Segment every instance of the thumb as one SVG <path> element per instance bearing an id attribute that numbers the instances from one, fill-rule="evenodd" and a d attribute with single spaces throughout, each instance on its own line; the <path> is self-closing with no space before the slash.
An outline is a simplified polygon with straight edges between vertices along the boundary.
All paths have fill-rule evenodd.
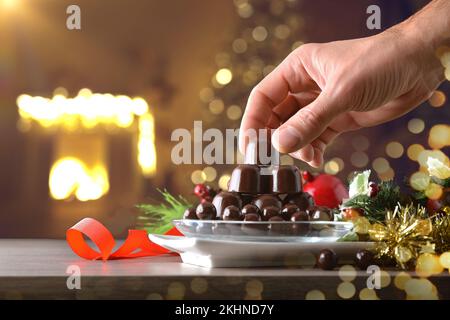
<path id="1" fill-rule="evenodd" d="M 272 144 L 279 152 L 286 153 L 293 152 L 309 144 L 323 133 L 331 122 L 339 113 L 339 109 L 334 101 L 326 94 L 323 92 L 312 102 L 301 109 L 275 131 L 272 137 Z"/>

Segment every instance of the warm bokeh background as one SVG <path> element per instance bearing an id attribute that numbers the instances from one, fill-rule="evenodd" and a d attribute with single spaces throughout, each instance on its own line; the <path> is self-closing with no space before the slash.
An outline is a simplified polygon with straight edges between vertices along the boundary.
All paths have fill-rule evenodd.
<path id="1" fill-rule="evenodd" d="M 237 128 L 245 101 L 252 86 L 294 47 L 304 42 L 320 42 L 366 36 L 376 33 L 366 28 L 366 6 L 377 3 L 382 9 L 382 25 L 384 29 L 406 18 L 422 7 L 427 1 L 395 0 L 351 0 L 341 1 L 319 0 L 256 0 L 249 3 L 244 0 L 182 0 L 162 1 L 120 0 L 75 1 L 81 7 L 82 31 L 66 30 L 66 9 L 73 1 L 37 0 L 0 0 L 0 237 L 63 237 L 65 229 L 86 215 L 102 220 L 116 235 L 124 235 L 127 229 L 135 224 L 136 212 L 133 205 L 157 196 L 155 188 L 166 188 L 173 193 L 190 196 L 194 182 L 206 181 L 212 185 L 224 184 L 232 166 L 217 166 L 204 170 L 205 166 L 174 166 L 170 159 L 170 133 L 177 128 L 192 128 L 194 120 L 204 120 L 204 127 Z M 373 167 L 380 178 L 401 180 L 420 168 L 416 160 L 422 149 L 439 149 L 448 154 L 447 127 L 434 125 L 449 123 L 449 105 L 446 99 L 450 89 L 446 82 L 431 100 L 407 116 L 386 125 L 343 136 L 330 148 L 324 170 L 345 179 L 352 171 Z M 144 98 L 150 109 L 144 116 L 135 115 L 130 121 L 106 124 L 91 129 L 69 122 L 66 127 L 40 125 L 35 121 L 20 117 L 16 101 L 21 94 L 52 98 L 55 93 L 74 98 L 83 87 L 93 92 Z M 49 175 L 54 162 L 64 156 L 78 156 L 87 166 L 101 163 L 108 176 L 109 191 L 97 200 L 81 201 L 73 195 L 64 200 L 53 200 L 49 191 Z M 150 124 L 155 123 L 145 150 L 151 150 L 153 134 L 155 138 L 156 170 L 145 173 L 139 163 L 140 119 L 146 116 Z M 89 91 L 83 90 L 81 95 L 90 96 Z M 232 81 L 227 83 L 231 71 Z"/>

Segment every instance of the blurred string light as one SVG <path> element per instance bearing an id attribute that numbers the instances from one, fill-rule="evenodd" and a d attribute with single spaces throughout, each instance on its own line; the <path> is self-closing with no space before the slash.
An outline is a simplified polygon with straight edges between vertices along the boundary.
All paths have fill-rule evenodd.
<path id="1" fill-rule="evenodd" d="M 65 129 L 74 130 L 80 127 L 85 129 L 93 128 L 99 125 L 114 125 L 121 128 L 125 128 L 129 127 L 133 124 L 135 116 L 139 117 L 149 112 L 148 106 L 145 100 L 139 97 L 133 99 L 124 95 L 115 96 L 111 94 L 103 94 L 93 93 L 88 89 L 81 89 L 75 98 L 67 98 L 63 89 L 59 89 L 52 98 L 48 98 L 23 94 L 17 98 L 18 111 L 20 116 L 23 121 L 34 121 L 44 127 L 56 126 L 60 126 Z"/>
<path id="2" fill-rule="evenodd" d="M 108 175 L 107 170 L 104 165 L 97 165 L 92 168 L 88 168 L 81 160 L 73 157 L 64 157 L 55 162 L 52 166 L 49 177 L 49 187 L 52 198 L 59 200 L 67 199 L 74 195 L 79 201 L 97 200 L 108 192 L 109 188 Z"/>
<path id="3" fill-rule="evenodd" d="M 68 98 L 68 91 L 64 88 L 56 88 L 52 98 L 48 98 L 23 94 L 17 98 L 17 104 L 20 117 L 18 127 L 23 130 L 29 130 L 33 122 L 47 129 L 62 128 L 62 134 L 70 134 L 74 132 L 82 132 L 96 129 L 101 126 L 106 127 L 130 128 L 134 123 L 138 123 L 137 161 L 145 178 L 151 176 L 156 172 L 156 156 L 154 119 L 145 100 L 140 97 L 131 98 L 124 95 L 101 94 L 95 93 L 86 88 L 80 90 L 77 96 L 73 98 Z M 56 160 L 52 167 L 49 178 L 50 194 L 54 199 L 65 199 L 73 196 L 82 201 L 97 199 L 109 191 L 107 167 L 103 163 L 91 169 L 81 159 L 64 157 Z"/>
<path id="4" fill-rule="evenodd" d="M 155 141 L 155 128 L 154 119 L 153 115 L 149 113 L 144 113 L 139 119 L 139 127 L 138 150 L 138 162 L 141 168 L 143 175 L 147 177 L 150 177 L 154 175 L 156 171 L 156 162 L 157 164 Z"/>

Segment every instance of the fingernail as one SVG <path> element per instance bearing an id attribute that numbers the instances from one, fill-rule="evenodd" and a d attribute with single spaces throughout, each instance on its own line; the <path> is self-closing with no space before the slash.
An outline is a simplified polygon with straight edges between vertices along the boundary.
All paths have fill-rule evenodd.
<path id="1" fill-rule="evenodd" d="M 296 129 L 290 126 L 285 126 L 287 127 L 282 127 L 276 130 L 272 137 L 273 143 L 276 149 L 277 149 L 281 152 L 287 152 L 292 151 L 294 147 L 298 144 L 299 140 L 299 135 Z"/>

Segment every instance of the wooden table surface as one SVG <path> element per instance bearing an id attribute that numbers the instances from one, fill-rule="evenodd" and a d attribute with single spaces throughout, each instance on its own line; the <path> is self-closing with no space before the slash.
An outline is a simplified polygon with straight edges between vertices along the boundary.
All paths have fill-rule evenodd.
<path id="1" fill-rule="evenodd" d="M 223 268 L 210 269 L 183 264 L 178 256 L 166 255 L 162 256 L 109 261 L 88 261 L 80 258 L 73 253 L 64 240 L 12 240 L 0 239 L 0 299 L 156 299 L 160 298 L 169 299 L 237 299 L 252 298 L 275 299 L 303 299 L 310 290 L 320 290 L 327 299 L 340 299 L 336 289 L 342 281 L 337 271 L 323 271 L 319 269 L 303 268 Z M 391 283 L 386 287 L 376 291 L 379 298 L 404 299 L 406 295 L 404 291 L 395 287 L 394 281 L 397 271 L 389 271 Z M 430 279 L 437 289 L 441 299 L 450 299 L 450 277 L 447 273 Z M 69 289 L 67 285 L 69 274 L 65 272 L 70 268 L 79 270 L 81 275 L 80 279 L 81 289 Z M 369 275 L 364 271 L 358 271 L 356 278 L 352 282 L 357 290 L 352 298 L 358 299 L 360 290 L 366 288 L 366 282 Z M 72 277 L 69 282 L 74 283 Z"/>

